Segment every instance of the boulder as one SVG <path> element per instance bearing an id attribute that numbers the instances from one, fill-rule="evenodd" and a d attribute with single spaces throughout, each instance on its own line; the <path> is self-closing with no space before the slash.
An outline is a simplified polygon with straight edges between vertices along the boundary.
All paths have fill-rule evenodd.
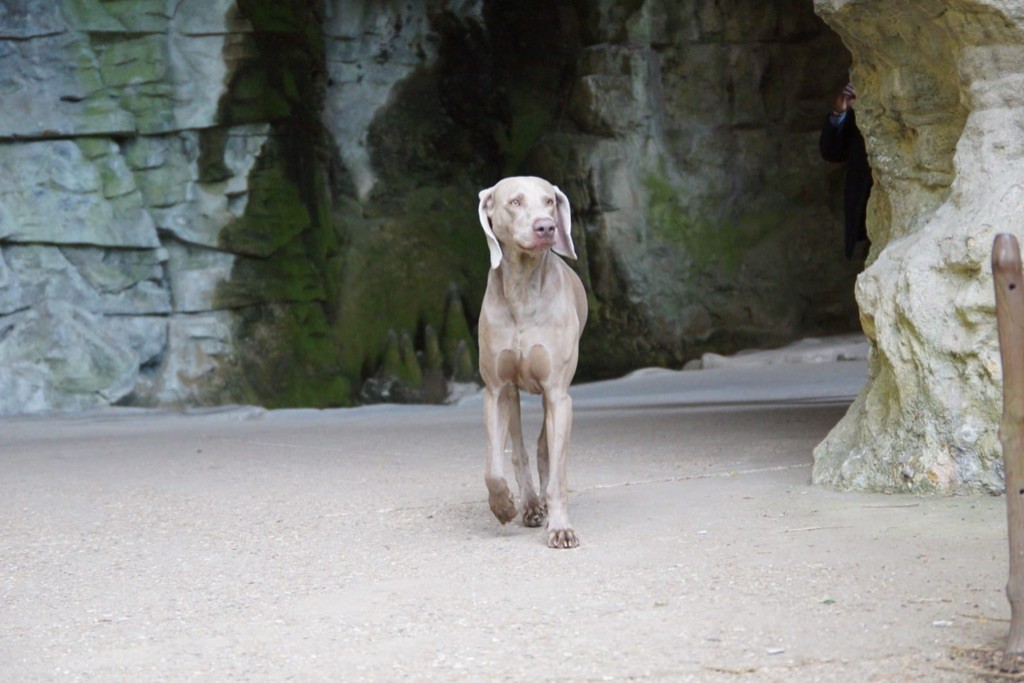
<path id="1" fill-rule="evenodd" d="M 841 34 L 854 52 L 852 79 L 858 90 L 857 112 L 865 134 L 876 183 L 869 209 L 869 230 L 873 243 L 869 266 L 859 278 L 856 291 L 864 329 L 872 344 L 869 382 L 842 421 L 815 451 L 814 481 L 842 488 L 923 492 L 1001 491 L 1003 474 L 997 425 L 1001 408 L 1001 372 L 994 314 L 994 294 L 989 260 L 996 232 L 1019 234 L 1024 207 L 1024 141 L 1018 132 L 1024 123 L 1021 95 L 1024 82 L 1024 19 L 1016 1 L 894 3 L 870 1 L 815 0 L 815 10 Z"/>

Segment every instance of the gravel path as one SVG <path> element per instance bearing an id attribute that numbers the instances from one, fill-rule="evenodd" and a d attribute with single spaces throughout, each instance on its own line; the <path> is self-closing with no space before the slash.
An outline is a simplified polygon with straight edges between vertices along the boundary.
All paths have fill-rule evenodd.
<path id="1" fill-rule="evenodd" d="M 0 419 L 0 678 L 4 681 L 387 681 L 392 680 L 973 681 L 956 648 L 997 647 L 1007 631 L 1005 511 L 1001 497 L 928 498 L 838 493 L 808 484 L 812 449 L 843 414 L 865 377 L 861 362 L 688 371 L 648 371 L 620 380 L 576 387 L 570 470 L 572 515 L 583 544 L 575 551 L 549 550 L 542 530 L 498 525 L 487 509 L 483 480 L 484 433 L 478 396 L 449 407 L 382 406 L 338 411 L 274 411 L 239 408 L 189 414 L 120 410 L 84 415 Z M 540 427 L 537 403 L 524 409 L 529 443 Z"/>

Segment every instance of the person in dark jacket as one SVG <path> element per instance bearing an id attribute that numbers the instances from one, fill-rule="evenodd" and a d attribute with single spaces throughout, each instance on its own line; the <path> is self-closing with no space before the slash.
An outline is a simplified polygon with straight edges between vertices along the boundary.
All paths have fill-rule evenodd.
<path id="1" fill-rule="evenodd" d="M 851 259 L 857 242 L 868 240 L 866 229 L 866 208 L 873 183 L 871 169 L 868 161 L 864 139 L 856 124 L 856 116 L 852 105 L 857 96 L 852 84 L 848 84 L 836 98 L 822 128 L 819 144 L 822 157 L 827 161 L 847 164 L 844 190 L 845 242 L 845 257 Z"/>

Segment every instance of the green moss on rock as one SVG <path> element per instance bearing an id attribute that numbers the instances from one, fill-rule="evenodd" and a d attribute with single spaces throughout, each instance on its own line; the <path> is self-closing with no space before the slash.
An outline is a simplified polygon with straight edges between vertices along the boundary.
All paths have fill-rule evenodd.
<path id="1" fill-rule="evenodd" d="M 473 338 L 469 329 L 467 317 L 461 300 L 455 288 L 449 290 L 443 330 L 441 337 L 441 346 L 446 365 L 453 374 L 458 374 L 463 369 L 459 366 L 464 362 L 461 355 L 467 355 L 475 359 L 477 355 Z M 466 377 L 463 371 L 461 376 Z M 468 381 L 464 379 L 459 381 Z"/>
<path id="2" fill-rule="evenodd" d="M 500 132 L 497 137 L 502 153 L 505 158 L 505 175 L 515 175 L 522 167 L 525 160 L 543 136 L 551 131 L 554 118 L 554 108 L 536 88 L 525 85 L 509 89 L 509 104 L 511 111 L 511 122 L 507 129 Z"/>
<path id="3" fill-rule="evenodd" d="M 244 216 L 229 224 L 220 234 L 220 246 L 229 251 L 260 256 L 269 256 L 311 227 L 310 211 L 300 194 L 299 189 L 289 177 L 280 158 L 266 153 L 260 159 L 250 175 L 249 197 Z"/>
<path id="4" fill-rule="evenodd" d="M 198 161 L 198 183 L 214 183 L 227 180 L 232 177 L 232 173 L 225 163 L 225 152 L 229 135 L 229 127 L 218 126 L 199 131 L 199 145 L 200 155 Z"/>
<path id="5" fill-rule="evenodd" d="M 443 372 L 444 362 L 436 329 L 432 324 L 426 324 L 424 331 L 424 366 L 427 371 L 436 372 Z"/>
<path id="6" fill-rule="evenodd" d="M 452 375 L 454 380 L 460 382 L 471 382 L 477 380 L 477 354 L 470 349 L 470 345 L 465 341 L 460 341 L 455 349 Z"/>
<path id="7" fill-rule="evenodd" d="M 324 302 L 327 296 L 323 278 L 299 240 L 289 243 L 268 258 L 237 258 L 231 279 L 221 284 L 216 294 L 216 306 L 230 308 L 258 303 L 289 302 Z"/>
<path id="8" fill-rule="evenodd" d="M 165 132 L 174 129 L 174 87 L 170 72 L 166 35 L 160 33 L 142 35 L 104 34 L 90 34 L 90 42 L 98 60 L 98 66 L 103 82 L 103 87 L 116 94 L 119 105 L 134 115 L 137 129 L 143 133 Z"/>
<path id="9" fill-rule="evenodd" d="M 778 227 L 780 213 L 770 209 L 753 209 L 730 219 L 703 220 L 695 217 L 679 200 L 679 189 L 667 179 L 654 173 L 648 173 L 643 180 L 647 193 L 647 219 L 652 235 L 680 249 L 681 255 L 695 265 L 694 271 L 717 269 L 729 275 L 736 272 L 752 250 Z"/>
<path id="10" fill-rule="evenodd" d="M 360 373 L 345 373 L 342 362 L 343 334 L 337 323 L 337 284 L 340 270 L 338 236 L 330 219 L 330 198 L 326 185 L 328 142 L 319 119 L 326 75 L 322 33 L 323 3 L 298 0 L 238 0 L 240 18 L 248 21 L 255 31 L 246 39 L 251 58 L 239 64 L 219 106 L 218 122 L 225 127 L 248 122 L 271 122 L 271 134 L 250 174 L 245 214 L 220 233 L 221 248 L 250 257 L 237 259 L 229 282 L 222 284 L 217 297 L 221 306 L 242 306 L 235 337 L 246 377 L 263 404 L 271 407 L 351 405 Z M 217 182 L 226 175 L 222 166 L 225 141 L 221 132 L 207 131 L 200 136 L 200 176 L 204 182 Z"/>
<path id="11" fill-rule="evenodd" d="M 247 308 L 240 311 L 235 337 L 245 376 L 263 405 L 272 408 L 303 406 L 323 408 L 353 405 L 353 386 L 341 372 L 338 363 L 338 345 L 335 332 L 320 303 L 286 304 L 277 304 Z"/>
<path id="12" fill-rule="evenodd" d="M 291 111 L 291 106 L 285 96 L 269 82 L 267 74 L 259 64 L 247 64 L 242 66 L 232 80 L 229 98 L 222 104 L 220 120 L 225 124 L 234 125 L 253 123 L 286 118 Z"/>
<path id="13" fill-rule="evenodd" d="M 476 221 L 475 192 L 468 187 L 449 187 L 409 193 L 400 215 L 371 219 L 349 213 L 335 217 L 340 231 L 347 236 L 346 254 L 341 271 L 339 329 L 344 331 L 343 366 L 348 377 L 368 376 L 374 372 L 388 329 L 423 330 L 426 325 L 447 329 L 441 336 L 473 342 L 466 314 L 459 303 L 461 323 L 453 313 L 450 324 L 446 322 L 446 310 L 449 305 L 449 285 L 454 282 L 459 291 L 482 292 L 487 272 L 487 253 L 486 244 Z"/>
<path id="14" fill-rule="evenodd" d="M 399 339 L 397 334 L 393 329 L 389 329 L 385 337 L 384 348 L 380 365 L 380 372 L 391 377 L 398 377 L 402 372 L 402 360 L 399 345 Z"/>
<path id="15" fill-rule="evenodd" d="M 423 375 L 412 339 L 410 335 L 407 331 L 403 331 L 399 341 L 399 348 L 401 356 L 402 370 L 402 374 L 400 378 L 407 386 L 418 389 L 422 387 L 423 383 Z"/>

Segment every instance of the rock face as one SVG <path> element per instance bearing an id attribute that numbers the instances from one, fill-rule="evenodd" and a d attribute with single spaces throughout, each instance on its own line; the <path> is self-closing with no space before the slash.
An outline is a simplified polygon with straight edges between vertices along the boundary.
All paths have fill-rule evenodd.
<path id="1" fill-rule="evenodd" d="M 476 355 L 473 332 L 487 272 L 486 247 L 476 221 L 476 193 L 506 174 L 539 174 L 561 185 L 574 205 L 578 267 L 591 295 L 592 323 L 584 338 L 579 378 L 597 378 L 652 364 L 676 366 L 705 352 L 779 343 L 803 334 L 849 330 L 857 324 L 852 282 L 862 263 L 841 260 L 839 173 L 819 160 L 815 144 L 828 93 L 844 81 L 849 54 L 804 1 L 746 2 L 725 13 L 716 2 L 448 0 L 434 3 L 381 3 L 362 0 L 147 0 L 136 2 L 0 0 L 0 283 L 0 414 L 121 404 L 168 405 L 252 402 L 270 406 L 344 406 L 358 400 L 444 400 L 447 381 L 472 382 Z"/>
<path id="2" fill-rule="evenodd" d="M 280 350 L 290 331 L 266 321 L 326 315 L 330 226 L 314 220 L 326 201 L 315 196 L 316 167 L 297 168 L 316 145 L 295 131 L 304 125 L 300 105 L 316 104 L 316 87 L 291 76 L 295 62 L 315 63 L 323 51 L 309 50 L 301 32 L 305 3 L 278 3 L 275 10 L 231 0 L 123 3 L 10 1 L 0 4 L 0 82 L 6 95 L 0 110 L 0 310 L 0 355 L 4 360 L 0 413 L 95 407 L 119 402 L 168 405 L 260 400 L 273 404 L 321 371 L 300 368 Z M 271 327 L 275 351 L 263 357 L 289 377 L 274 395 L 245 372 L 254 338 Z M 352 398 L 342 377 L 319 382 L 334 391 L 320 402 L 341 404 Z M 273 58 L 262 44 L 270 40 L 299 48 L 276 47 Z M 308 340 L 309 328 L 290 336 Z"/>
<path id="3" fill-rule="evenodd" d="M 876 188 L 869 210 L 869 229 L 873 242 L 870 265 L 858 280 L 856 292 L 864 328 L 873 344 L 869 382 L 845 418 L 815 451 L 814 481 L 845 488 L 924 491 L 1001 490 L 1003 476 L 997 423 L 1001 408 L 1001 372 L 994 316 L 994 295 L 989 262 L 994 235 L 1001 231 L 1019 234 L 1024 207 L 1024 145 L 1021 93 L 1024 81 L 1024 16 L 1017 1 L 891 3 L 882 1 L 815 0 L 815 10 L 844 37 L 854 56 L 853 80 L 860 95 L 857 107 L 875 176 Z"/>
<path id="4" fill-rule="evenodd" d="M 806 333 L 848 331 L 857 325 L 852 291 L 861 262 L 847 263 L 841 255 L 840 174 L 819 159 L 817 141 L 829 94 L 845 82 L 850 57 L 806 2 L 748 2 L 726 12 L 712 2 L 582 2 L 569 4 L 538 2 L 443 3 L 444 8 L 391 10 L 374 3 L 337 9 L 335 49 L 328 49 L 333 86 L 328 89 L 327 108 L 339 121 L 329 124 L 350 182 L 342 214 L 347 233 L 369 253 L 392 252 L 400 266 L 377 262 L 372 272 L 348 271 L 343 290 L 366 292 L 345 306 L 377 348 L 389 325 L 416 333 L 424 321 L 437 325 L 441 281 L 398 291 L 421 302 L 391 300 L 387 282 L 408 282 L 410 260 L 441 269 L 463 294 L 469 318 L 476 319 L 487 256 L 476 225 L 462 218 L 475 213 L 476 192 L 506 175 L 533 174 L 549 178 L 566 191 L 573 206 L 577 267 L 591 295 L 592 316 L 583 340 L 579 378 L 613 376 L 643 364 L 677 366 L 705 351 L 776 344 Z M 425 251 L 419 246 L 441 234 L 459 253 Z M 364 309 L 394 311 L 394 321 L 381 321 Z"/>
<path id="5" fill-rule="evenodd" d="M 676 366 L 708 349 L 721 351 L 777 344 L 801 334 L 854 328 L 850 291 L 860 263 L 845 263 L 838 248 L 836 174 L 830 174 L 819 157 L 817 143 L 829 93 L 844 82 L 849 57 L 805 3 L 752 1 L 723 5 L 713 2 L 643 2 L 628 10 L 623 3 L 594 3 L 581 13 L 581 43 L 567 114 L 574 125 L 540 141 L 530 158 L 542 174 L 560 178 L 581 212 L 588 284 L 602 307 L 583 344 L 595 343 L 583 357 L 602 358 L 610 375 L 636 363 Z"/>

